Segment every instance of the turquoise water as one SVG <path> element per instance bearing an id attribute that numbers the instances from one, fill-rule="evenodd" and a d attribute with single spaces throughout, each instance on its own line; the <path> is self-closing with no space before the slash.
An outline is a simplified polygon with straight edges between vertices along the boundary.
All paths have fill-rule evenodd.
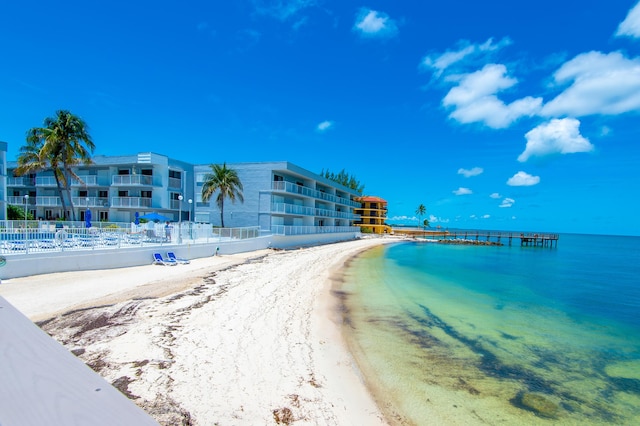
<path id="1" fill-rule="evenodd" d="M 491 424 L 516 422 L 530 424 L 640 424 L 640 237 L 561 235 L 558 247 L 469 246 L 408 242 L 375 248 L 358 257 L 347 268 L 341 289 L 343 293 L 346 337 L 371 390 L 389 419 L 398 424 Z"/>

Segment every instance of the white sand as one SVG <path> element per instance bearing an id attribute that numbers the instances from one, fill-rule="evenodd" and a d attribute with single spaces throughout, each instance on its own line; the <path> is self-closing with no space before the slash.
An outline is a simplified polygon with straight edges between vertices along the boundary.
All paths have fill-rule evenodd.
<path id="1" fill-rule="evenodd" d="M 296 424 L 331 425 L 382 425 L 386 423 L 360 378 L 357 367 L 342 342 L 339 317 L 333 308 L 336 301 L 330 294 L 331 276 L 350 257 L 362 250 L 389 240 L 383 239 L 365 239 L 284 252 L 265 251 L 193 260 L 191 264 L 171 267 L 153 265 L 113 270 L 63 273 L 7 280 L 0 285 L 0 294 L 33 320 L 47 319 L 73 309 L 75 313 L 58 317 L 42 327 L 70 349 L 80 349 L 80 357 L 111 382 L 118 380 L 119 388 L 136 396 L 135 401 L 163 424 L 190 421 L 198 425 L 247 425 L 274 424 L 275 420 L 295 420 Z M 82 311 L 78 309 L 110 305 Z"/>

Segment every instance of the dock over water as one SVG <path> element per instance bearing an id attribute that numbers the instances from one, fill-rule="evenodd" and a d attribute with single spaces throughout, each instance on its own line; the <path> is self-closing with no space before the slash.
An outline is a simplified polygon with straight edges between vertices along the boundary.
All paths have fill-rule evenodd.
<path id="1" fill-rule="evenodd" d="M 506 244 L 510 246 L 515 242 L 519 242 L 521 246 L 557 247 L 560 234 L 552 233 L 519 232 L 507 231 L 467 230 L 451 230 L 441 231 L 423 230 L 415 228 L 394 228 L 392 232 L 396 235 L 405 235 L 417 238 L 433 239 L 440 240 L 459 240 L 471 242 L 478 242 L 493 243 L 501 245 Z"/>

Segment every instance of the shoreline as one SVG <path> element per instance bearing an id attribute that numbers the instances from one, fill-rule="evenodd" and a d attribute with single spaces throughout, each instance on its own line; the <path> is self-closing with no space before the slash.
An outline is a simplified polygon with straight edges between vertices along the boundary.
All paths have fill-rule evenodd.
<path id="1" fill-rule="evenodd" d="M 164 425 L 187 420 L 206 425 L 219 421 L 227 424 L 268 423 L 293 421 L 310 424 L 388 424 L 368 389 L 342 335 L 338 300 L 331 292 L 346 263 L 364 250 L 398 240 L 376 238 L 352 241 L 289 251 L 264 251 L 194 260 L 191 264 L 172 267 L 148 266 L 102 271 L 83 271 L 7 280 L 0 287 L 0 294 L 34 321 L 43 321 L 40 326 Z"/>

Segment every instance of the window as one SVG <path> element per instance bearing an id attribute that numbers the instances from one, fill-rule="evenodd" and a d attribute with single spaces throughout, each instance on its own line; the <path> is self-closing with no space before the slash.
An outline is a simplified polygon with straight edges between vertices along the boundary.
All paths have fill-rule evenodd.
<path id="1" fill-rule="evenodd" d="M 151 176 L 153 175 L 153 169 L 142 169 L 141 172 L 142 175 Z"/>
<path id="2" fill-rule="evenodd" d="M 79 190 L 78 193 L 78 197 L 87 197 L 88 195 L 88 191 L 84 190 Z"/>
<path id="3" fill-rule="evenodd" d="M 104 190 L 99 190 L 98 193 L 99 198 L 108 198 L 108 191 Z"/>
<path id="4" fill-rule="evenodd" d="M 100 211 L 99 214 L 99 220 L 102 221 L 108 221 L 108 211 Z"/>
<path id="5" fill-rule="evenodd" d="M 274 175 L 274 181 L 279 182 L 279 181 L 283 181 L 284 180 L 282 176 L 278 175 Z"/>
<path id="6" fill-rule="evenodd" d="M 120 190 L 122 191 L 118 191 L 118 196 L 121 197 L 127 197 L 129 196 L 129 192 L 126 190 Z"/>
<path id="7" fill-rule="evenodd" d="M 181 171 L 169 170 L 169 176 L 170 178 L 181 179 Z"/>
<path id="8" fill-rule="evenodd" d="M 141 197 L 144 198 L 152 198 L 152 191 L 141 191 Z"/>
<path id="9" fill-rule="evenodd" d="M 128 169 L 119 169 L 118 171 L 118 175 L 128 175 L 130 174 L 130 170 Z"/>

